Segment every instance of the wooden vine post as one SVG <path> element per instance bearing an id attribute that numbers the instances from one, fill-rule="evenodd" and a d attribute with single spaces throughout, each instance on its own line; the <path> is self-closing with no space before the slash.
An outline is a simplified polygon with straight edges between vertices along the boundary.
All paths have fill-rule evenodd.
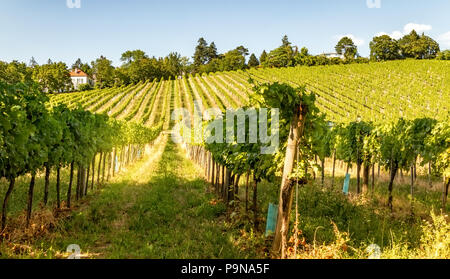
<path id="1" fill-rule="evenodd" d="M 289 228 L 291 208 L 293 200 L 293 192 L 295 184 L 291 180 L 289 177 L 293 170 L 299 144 L 304 131 L 304 126 L 308 108 L 302 104 L 295 109 L 295 112 L 291 121 L 290 130 L 287 146 L 283 173 L 279 201 L 278 218 L 272 250 L 274 255 L 281 256 L 281 258 L 286 258 L 287 247 Z"/>
<path id="2" fill-rule="evenodd" d="M 444 212 L 446 212 L 446 208 L 448 196 L 450 184 L 450 178 L 449 178 L 444 175 L 443 191 L 442 196 L 442 207 Z"/>

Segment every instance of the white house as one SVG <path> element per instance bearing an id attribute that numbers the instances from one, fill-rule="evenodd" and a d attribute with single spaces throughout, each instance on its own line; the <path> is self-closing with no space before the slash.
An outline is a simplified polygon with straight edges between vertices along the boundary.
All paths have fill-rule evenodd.
<path id="1" fill-rule="evenodd" d="M 337 53 L 323 53 L 322 55 L 328 58 L 336 58 L 345 59 L 344 55 L 341 55 Z"/>
<path id="2" fill-rule="evenodd" d="M 70 76 L 75 89 L 79 89 L 79 86 L 83 84 L 90 84 L 92 87 L 94 84 L 94 82 L 86 73 L 79 69 L 74 69 L 74 70 L 70 72 Z"/>

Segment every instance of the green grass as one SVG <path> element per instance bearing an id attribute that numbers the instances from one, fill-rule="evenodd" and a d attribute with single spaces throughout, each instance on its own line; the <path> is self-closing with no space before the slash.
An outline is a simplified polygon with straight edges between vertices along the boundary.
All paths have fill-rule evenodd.
<path id="1" fill-rule="evenodd" d="M 214 198 L 213 194 L 208 194 L 208 185 L 201 178 L 201 171 L 183 156 L 180 148 L 169 140 L 162 155 L 156 163 L 141 162 L 123 176 L 104 188 L 95 198 L 91 198 L 88 206 L 72 214 L 69 220 L 62 222 L 58 229 L 45 237 L 29 243 L 35 252 L 34 257 L 53 258 L 63 253 L 70 244 L 76 244 L 80 246 L 84 255 L 95 258 L 134 258 L 157 259 L 192 258 L 196 259 L 213 258 L 247 258 L 255 255 L 243 253 L 233 242 L 233 231 L 226 231 L 222 216 L 225 210 L 224 204 L 211 205 L 210 201 Z M 19 255 L 9 255 L 16 257 L 30 257 L 30 253 Z"/>
<path id="2" fill-rule="evenodd" d="M 351 240 L 347 243 L 359 251 L 364 251 L 369 244 L 376 244 L 385 249 L 401 244 L 407 244 L 410 249 L 419 249 L 420 240 L 423 234 L 421 227 L 424 220 L 431 220 L 430 214 L 432 210 L 439 214 L 441 203 L 441 192 L 424 186 L 416 186 L 415 191 L 414 215 L 411 215 L 410 198 L 410 187 L 407 182 L 397 181 L 394 187 L 394 210 L 392 214 L 386 205 L 388 194 L 388 183 L 383 181 L 376 182 L 375 193 L 368 192 L 366 196 L 356 197 L 356 179 L 352 179 L 350 189 L 351 197 L 344 196 L 341 191 L 344 177 L 337 177 L 335 189 L 330 189 L 331 181 L 327 176 L 325 189 L 321 187 L 320 178 L 307 185 L 299 188 L 298 195 L 299 228 L 303 233 L 307 243 L 313 243 L 329 245 L 335 242 L 336 238 L 333 228 L 332 222 L 336 224 L 340 232 L 347 232 Z M 269 203 L 278 203 L 278 186 L 268 183 L 261 183 L 259 190 L 259 199 L 261 211 L 267 213 Z M 295 222 L 295 208 L 296 202 L 294 197 L 293 210 L 291 220 Z M 447 204 L 447 213 L 450 209 Z"/>
<path id="3" fill-rule="evenodd" d="M 228 213 L 227 219 L 225 204 L 212 202 L 216 198 L 203 178 L 203 171 L 186 158 L 182 149 L 166 138 L 156 144 L 146 158 L 127 169 L 109 183 L 92 193 L 65 219 L 61 219 L 56 227 L 43 236 L 31 237 L 12 243 L 0 243 L 0 258 L 53 258 L 68 257 L 64 253 L 70 244 L 79 244 L 84 258 L 107 258 L 120 259 L 134 258 L 157 259 L 265 258 L 270 247 L 270 239 L 265 239 L 263 235 L 268 204 L 278 202 L 279 184 L 263 182 L 258 185 L 258 205 L 260 221 L 259 229 L 255 232 L 253 228 L 251 209 L 246 215 L 244 208 L 244 187 L 240 191 L 240 201 L 237 207 L 230 207 L 239 214 Z M 387 194 L 387 183 L 383 176 L 377 180 L 374 193 L 369 192 L 365 197 L 345 197 L 341 192 L 343 177 L 336 177 L 335 189 L 330 190 L 330 178 L 326 177 L 326 188 L 321 187 L 320 178 L 299 189 L 298 196 L 299 227 L 308 244 L 332 245 L 337 238 L 331 222 L 335 223 L 341 232 L 348 232 L 350 240 L 347 244 L 357 250 L 348 257 L 364 257 L 363 252 L 368 245 L 376 244 L 386 250 L 407 245 L 409 249 L 418 249 L 421 242 L 423 219 L 430 220 L 430 210 L 440 210 L 441 194 L 436 182 L 434 190 L 427 187 L 427 178 L 421 178 L 415 192 L 415 215 L 411 217 L 408 179 L 397 179 L 394 188 L 394 214 L 390 213 L 386 206 Z M 10 215 L 12 220 L 24 211 L 29 177 L 23 177 L 19 181 L 10 204 Z M 41 177 L 37 183 L 35 206 L 42 198 L 43 182 Z M 352 178 L 350 192 L 356 193 L 356 179 Z M 62 186 L 66 187 L 68 176 L 65 169 Z M 54 182 L 50 190 L 50 201 L 54 200 Z M 291 220 L 295 220 L 295 201 Z M 20 245 L 12 249 L 11 244 Z M 250 199 L 253 194 L 250 187 Z"/>

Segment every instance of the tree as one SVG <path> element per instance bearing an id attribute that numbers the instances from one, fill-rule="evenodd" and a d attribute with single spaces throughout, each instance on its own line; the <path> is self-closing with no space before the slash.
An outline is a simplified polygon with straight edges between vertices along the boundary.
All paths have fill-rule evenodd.
<path id="1" fill-rule="evenodd" d="M 278 48 L 274 50 L 273 50 L 269 53 L 267 58 L 263 65 L 269 67 L 285 67 L 292 66 L 293 64 L 292 57 L 293 59 L 293 53 L 291 48 L 282 46 Z"/>
<path id="2" fill-rule="evenodd" d="M 440 47 L 438 43 L 430 37 L 427 36 L 423 34 L 420 40 L 423 48 L 423 54 L 422 59 L 434 59 L 440 51 Z"/>
<path id="3" fill-rule="evenodd" d="M 383 36 L 374 37 L 372 42 L 370 42 L 370 49 L 371 51 L 370 56 L 372 60 L 380 61 L 400 59 L 400 48 L 398 42 L 387 35 L 381 35 Z"/>
<path id="4" fill-rule="evenodd" d="M 38 64 L 34 57 L 33 56 L 30 60 L 29 65 L 31 68 L 36 68 L 34 67 L 38 66 Z"/>
<path id="5" fill-rule="evenodd" d="M 441 60 L 450 60 L 450 50 L 445 50 L 443 51 L 438 53 L 436 59 Z"/>
<path id="6" fill-rule="evenodd" d="M 287 67 L 292 66 L 295 64 L 294 57 L 295 54 L 290 42 L 288 40 L 287 36 L 284 36 L 282 40 L 282 45 L 279 47 L 271 51 L 268 55 L 263 64 L 264 66 L 271 67 Z"/>
<path id="7" fill-rule="evenodd" d="M 255 67 L 259 66 L 260 63 L 259 62 L 257 58 L 254 53 L 252 53 L 249 59 L 248 64 L 249 67 Z"/>
<path id="8" fill-rule="evenodd" d="M 10 84 L 23 83 L 32 83 L 32 73 L 33 69 L 27 67 L 26 63 L 21 63 L 17 61 L 13 61 L 10 63 L 0 61 L 0 81 Z"/>
<path id="9" fill-rule="evenodd" d="M 119 86 L 123 85 L 127 85 L 131 83 L 135 84 L 139 82 L 144 82 L 150 80 L 159 79 L 163 78 L 167 79 L 181 75 L 186 72 L 190 71 L 190 65 L 188 57 L 181 57 L 181 55 L 175 52 L 170 53 L 169 55 L 163 58 L 150 57 L 141 50 L 135 50 L 133 51 L 127 51 L 122 54 L 121 61 L 123 62 L 122 66 L 116 69 L 114 74 L 115 80 L 115 85 Z"/>
<path id="10" fill-rule="evenodd" d="M 267 53 L 264 49 L 260 57 L 259 61 L 261 65 L 265 64 L 266 60 L 267 62 L 267 57 L 268 57 Z"/>
<path id="11" fill-rule="evenodd" d="M 242 46 L 237 47 L 236 49 L 241 55 L 245 57 L 249 55 L 249 53 L 248 49 L 241 45 Z"/>
<path id="12" fill-rule="evenodd" d="M 301 52 L 297 52 L 294 58 L 295 62 L 295 65 L 305 65 L 312 66 L 313 64 L 313 62 L 309 53 L 309 50 L 305 47 L 304 47 L 299 51 Z"/>
<path id="13" fill-rule="evenodd" d="M 343 56 L 347 59 L 354 59 L 357 53 L 357 47 L 354 43 L 352 39 L 348 37 L 344 37 L 340 39 L 335 48 L 336 52 L 341 55 L 345 55 Z"/>
<path id="14" fill-rule="evenodd" d="M 142 60 L 143 59 L 148 58 L 144 51 L 140 50 L 135 50 L 131 51 L 127 51 L 121 55 L 121 61 L 125 63 L 126 64 L 130 64 L 134 62 L 138 62 Z"/>
<path id="15" fill-rule="evenodd" d="M 128 71 L 128 69 L 124 67 L 119 67 L 114 70 L 114 86 L 118 87 L 123 86 L 129 85 L 131 82 L 130 77 Z"/>
<path id="16" fill-rule="evenodd" d="M 70 76 L 69 71 L 67 68 L 66 64 L 62 62 L 53 63 L 36 66 L 33 71 L 33 80 L 39 84 L 42 90 L 49 93 L 64 92 L 68 91 L 73 90 L 73 85 Z"/>
<path id="17" fill-rule="evenodd" d="M 71 68 L 72 70 L 77 69 L 81 69 L 82 63 L 81 59 L 79 57 L 74 64 L 73 64 Z"/>
<path id="18" fill-rule="evenodd" d="M 181 55 L 175 52 L 171 52 L 168 56 L 164 58 L 164 70 L 167 74 L 168 77 L 175 77 L 180 75 L 185 71 Z"/>
<path id="19" fill-rule="evenodd" d="M 164 75 L 165 66 L 165 62 L 163 59 L 149 58 L 144 51 L 140 50 L 135 50 L 133 51 L 127 51 L 121 55 L 121 60 L 124 64 L 120 67 L 120 71 L 116 73 L 116 78 L 120 79 L 122 84 L 134 83 L 143 82 L 147 80 L 152 80 L 157 77 Z M 177 57 L 171 55 L 172 59 Z"/>
<path id="20" fill-rule="evenodd" d="M 440 50 L 438 43 L 429 37 L 423 34 L 420 37 L 415 30 L 412 30 L 410 34 L 405 35 L 404 37 L 399 40 L 399 46 L 401 51 L 404 58 L 427 59 L 431 59 L 435 58 Z"/>
<path id="21" fill-rule="evenodd" d="M 208 63 L 212 61 L 214 59 L 218 58 L 218 55 L 217 48 L 214 42 L 212 42 L 209 47 L 208 46 L 207 53 Z"/>
<path id="22" fill-rule="evenodd" d="M 300 52 L 299 55 L 303 57 L 305 57 L 310 56 L 309 51 L 306 47 L 303 47 Z"/>
<path id="23" fill-rule="evenodd" d="M 99 88 L 112 87 L 114 84 L 114 79 L 115 69 L 113 65 L 112 67 L 112 61 L 103 56 L 92 62 L 92 69 L 96 82 L 96 86 Z"/>
<path id="24" fill-rule="evenodd" d="M 222 56 L 224 57 L 220 59 L 216 59 L 215 62 L 217 62 L 218 66 L 218 70 L 222 71 L 226 71 L 241 70 L 246 68 L 246 67 L 245 61 L 246 62 L 245 56 L 247 52 L 249 51 L 241 46 L 233 50 L 229 51 Z"/>
<path id="25" fill-rule="evenodd" d="M 420 37 L 415 30 L 412 30 L 410 34 L 405 35 L 404 37 L 399 40 L 399 45 L 402 52 L 403 57 L 408 58 L 417 58 L 421 56 L 421 54 L 422 50 L 420 45 L 419 44 Z"/>
<path id="26" fill-rule="evenodd" d="M 285 36 L 282 38 L 282 46 L 285 47 L 290 47 L 291 45 L 291 41 L 290 43 L 287 35 L 283 35 Z"/>
<path id="27" fill-rule="evenodd" d="M 81 70 L 90 76 L 92 76 L 92 70 L 91 66 L 87 63 L 83 63 L 79 57 L 73 65 L 72 65 L 71 69 L 73 70 L 77 69 Z"/>
<path id="28" fill-rule="evenodd" d="M 147 80 L 151 80 L 158 77 L 164 76 L 164 59 L 149 58 L 145 57 L 130 63 L 131 64 L 126 64 L 121 67 L 125 68 L 130 79 L 130 82 L 133 83 L 143 82 Z"/>
<path id="29" fill-rule="evenodd" d="M 198 44 L 195 50 L 195 52 L 193 58 L 195 67 L 200 67 L 198 66 L 204 65 L 209 61 L 209 57 L 211 50 L 208 46 L 206 41 L 203 37 L 198 40 Z"/>

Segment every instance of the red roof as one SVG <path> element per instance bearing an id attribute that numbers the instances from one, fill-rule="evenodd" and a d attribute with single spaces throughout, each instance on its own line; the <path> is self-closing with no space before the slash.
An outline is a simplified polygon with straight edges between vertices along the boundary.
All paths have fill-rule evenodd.
<path id="1" fill-rule="evenodd" d="M 79 69 L 76 69 L 72 71 L 71 70 L 70 75 L 72 77 L 88 77 L 88 75 L 86 73 Z"/>

